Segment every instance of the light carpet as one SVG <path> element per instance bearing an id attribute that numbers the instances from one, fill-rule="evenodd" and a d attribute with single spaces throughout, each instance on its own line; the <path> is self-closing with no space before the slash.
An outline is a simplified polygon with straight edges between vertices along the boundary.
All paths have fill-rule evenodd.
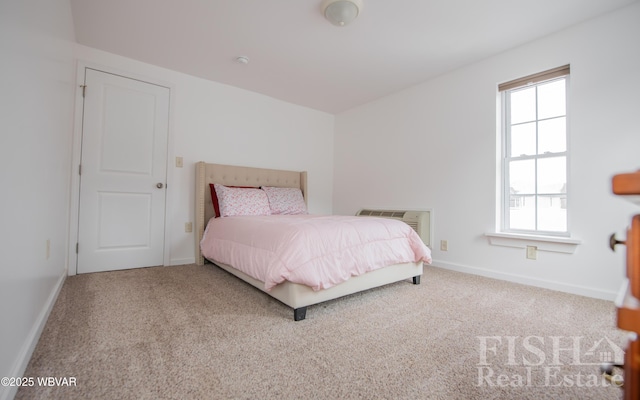
<path id="1" fill-rule="evenodd" d="M 291 309 L 213 265 L 201 267 L 193 265 L 148 268 L 73 276 L 66 280 L 24 376 L 75 378 L 76 386 L 33 386 L 19 389 L 16 399 L 463 399 L 619 399 L 622 391 L 600 378 L 597 365 L 602 356 L 615 356 L 617 346 L 624 348 L 627 336 L 615 328 L 615 306 L 609 302 L 429 267 L 425 268 L 421 285 L 414 285 L 408 280 L 309 307 L 305 321 L 293 322 Z"/>

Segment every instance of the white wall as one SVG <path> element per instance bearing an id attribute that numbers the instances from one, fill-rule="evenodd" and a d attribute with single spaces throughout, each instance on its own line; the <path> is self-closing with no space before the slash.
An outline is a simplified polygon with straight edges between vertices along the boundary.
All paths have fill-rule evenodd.
<path id="1" fill-rule="evenodd" d="M 170 234 L 167 243 L 170 248 L 170 263 L 174 265 L 194 262 L 194 233 L 184 233 L 184 223 L 194 221 L 195 162 L 201 161 L 279 169 L 307 170 L 309 179 L 309 210 L 314 213 L 332 213 L 333 150 L 334 116 L 329 114 L 277 100 L 263 95 L 191 76 L 83 46 L 78 44 L 75 49 L 78 61 L 132 76 L 163 83 L 171 87 L 171 142 L 168 195 Z M 184 168 L 176 168 L 173 156 L 183 156 Z M 252 65 L 238 65 L 238 68 L 252 68 Z"/>
<path id="2" fill-rule="evenodd" d="M 37 341 L 49 310 L 66 275 L 71 142 L 73 114 L 73 93 L 74 79 L 73 44 L 75 37 L 69 0 L 10 0 L 0 2 L 0 160 L 0 255 L 0 317 L 0 376 L 21 376 Z M 16 388 L 0 387 L 0 398 L 11 398 Z M 50 240 L 50 251 L 47 259 L 46 241 Z"/>
<path id="3" fill-rule="evenodd" d="M 622 248 L 616 255 L 607 248 L 608 235 L 613 232 L 622 233 L 636 207 L 610 194 L 610 179 L 613 174 L 640 169 L 640 45 L 640 3 L 625 8 L 447 74 L 406 90 L 345 112 L 336 117 L 334 188 L 334 213 L 352 214 L 362 207 L 434 208 L 434 265 L 603 298 L 612 298 L 622 281 L 624 260 Z M 571 63 L 570 104 L 570 227 L 572 236 L 583 241 L 574 254 L 539 252 L 537 261 L 527 260 L 523 249 L 489 245 L 484 233 L 495 230 L 496 210 L 497 83 Z M 449 251 L 438 250 L 441 239 L 449 240 Z"/>

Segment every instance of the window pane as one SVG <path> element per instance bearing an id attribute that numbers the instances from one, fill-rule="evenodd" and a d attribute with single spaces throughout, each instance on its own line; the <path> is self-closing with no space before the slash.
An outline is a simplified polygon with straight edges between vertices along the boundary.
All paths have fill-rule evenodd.
<path id="1" fill-rule="evenodd" d="M 567 226 L 566 195 L 559 195 L 555 196 L 538 196 L 538 230 L 556 232 L 567 232 Z"/>
<path id="2" fill-rule="evenodd" d="M 511 126 L 511 157 L 517 157 L 523 155 L 532 155 L 536 154 L 536 126 L 535 122 Z"/>
<path id="3" fill-rule="evenodd" d="M 543 154 L 547 152 L 557 153 L 558 152 L 566 152 L 566 117 L 559 117 L 561 118 L 556 118 L 539 122 L 538 127 L 538 148 L 539 154 Z"/>
<path id="4" fill-rule="evenodd" d="M 538 193 L 543 194 L 553 194 L 566 193 L 566 157 L 562 157 L 542 158 L 538 160 Z"/>
<path id="5" fill-rule="evenodd" d="M 535 193 L 535 164 L 534 160 L 520 160 L 518 161 L 513 161 L 509 162 L 509 169 L 510 193 L 511 195 L 518 194 L 531 194 Z"/>
<path id="6" fill-rule="evenodd" d="M 535 230 L 535 196 L 512 196 L 510 200 L 509 219 L 509 229 L 528 230 Z"/>
<path id="7" fill-rule="evenodd" d="M 526 89 L 518 90 L 510 93 L 511 124 L 514 124 L 536 120 L 536 100 L 535 94 L 536 87 Z"/>
<path id="8" fill-rule="evenodd" d="M 551 118 L 551 117 L 564 116 L 566 112 L 565 79 L 560 79 L 549 83 L 538 85 L 538 119 Z"/>

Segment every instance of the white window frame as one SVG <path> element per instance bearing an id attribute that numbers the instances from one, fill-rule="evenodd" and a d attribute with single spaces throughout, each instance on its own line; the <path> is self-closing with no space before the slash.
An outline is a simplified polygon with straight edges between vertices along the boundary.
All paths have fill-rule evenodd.
<path id="1" fill-rule="evenodd" d="M 570 159 L 569 122 L 569 87 L 570 83 L 569 68 L 565 66 L 504 84 L 508 88 L 501 91 L 502 116 L 501 121 L 502 126 L 501 183 L 500 230 L 503 234 L 526 237 L 559 238 L 565 238 L 570 236 L 570 205 L 569 197 L 570 175 L 569 171 Z M 525 160 L 530 159 L 535 160 L 537 166 L 537 160 L 559 156 L 565 156 L 566 188 L 564 193 L 567 213 L 566 218 L 566 231 L 546 231 L 537 229 L 537 215 L 538 211 L 537 196 L 541 194 L 536 186 L 533 196 L 536 202 L 535 209 L 535 230 L 514 229 L 510 227 L 510 204 L 511 198 L 509 172 L 509 162 L 513 160 Z M 538 154 L 513 156 L 509 154 L 511 136 L 510 105 L 509 93 L 549 83 L 558 80 L 565 80 L 565 99 L 566 147 L 564 152 Z M 539 118 L 536 109 L 536 147 L 538 143 L 537 122 L 546 120 Z M 557 72 L 563 68 L 566 73 Z M 527 82 L 531 78 L 533 82 Z"/>

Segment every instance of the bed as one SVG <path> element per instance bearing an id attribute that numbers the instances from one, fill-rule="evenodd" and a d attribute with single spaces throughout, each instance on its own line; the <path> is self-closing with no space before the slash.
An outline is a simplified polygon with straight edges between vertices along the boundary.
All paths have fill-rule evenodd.
<path id="1" fill-rule="evenodd" d="M 308 306 L 380 286 L 404 280 L 412 279 L 414 284 L 419 284 L 423 269 L 423 261 L 405 262 L 394 264 L 355 276 L 351 276 L 348 280 L 325 289 L 315 290 L 309 286 L 303 284 L 285 281 L 267 289 L 264 281 L 255 278 L 229 264 L 213 259 L 207 259 L 212 263 L 259 289 L 293 309 L 294 320 L 299 321 L 305 319 Z M 198 162 L 196 166 L 196 212 L 195 227 L 197 235 L 196 246 L 196 264 L 203 265 L 207 260 L 203 255 L 201 243 L 209 220 L 215 216 L 214 206 L 212 201 L 210 184 L 218 184 L 230 187 L 257 188 L 265 186 L 281 188 L 297 188 L 301 190 L 306 205 L 307 199 L 307 172 L 278 170 L 236 166 Z M 358 219 L 372 217 L 353 217 Z"/>

